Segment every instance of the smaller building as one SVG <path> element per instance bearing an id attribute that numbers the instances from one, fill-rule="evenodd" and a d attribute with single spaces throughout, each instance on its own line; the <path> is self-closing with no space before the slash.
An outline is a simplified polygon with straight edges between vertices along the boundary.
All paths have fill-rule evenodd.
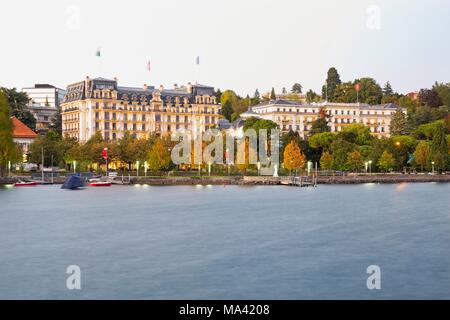
<path id="1" fill-rule="evenodd" d="M 60 105 L 63 101 L 64 97 L 66 91 L 49 84 L 35 84 L 34 87 L 23 88 L 22 92 L 26 93 L 30 99 L 28 107 L 29 111 L 33 114 L 36 119 L 36 130 L 39 132 L 44 132 L 48 130 L 50 124 L 52 119 L 55 115 Z"/>
<path id="2" fill-rule="evenodd" d="M 14 127 L 13 134 L 13 141 L 19 145 L 22 149 L 24 162 L 26 162 L 26 156 L 28 153 L 30 144 L 36 139 L 37 135 L 35 132 L 18 119 L 16 117 L 12 117 L 13 129 Z"/>

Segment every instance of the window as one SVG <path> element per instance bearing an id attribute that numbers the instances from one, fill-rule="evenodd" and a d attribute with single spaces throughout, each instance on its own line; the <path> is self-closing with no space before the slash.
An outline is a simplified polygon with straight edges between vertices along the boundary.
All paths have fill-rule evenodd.
<path id="1" fill-rule="evenodd" d="M 110 128 L 110 124 L 111 123 L 107 122 L 106 121 L 104 129 L 107 130 L 111 129 Z"/>
<path id="2" fill-rule="evenodd" d="M 105 120 L 109 120 L 110 118 L 109 112 L 105 112 L 104 115 Z"/>
<path id="3" fill-rule="evenodd" d="M 146 129 L 146 128 L 145 124 L 142 124 L 142 131 L 145 131 Z"/>
<path id="4" fill-rule="evenodd" d="M 128 128 L 127 123 L 124 123 L 124 130 L 128 130 Z"/>
<path id="5" fill-rule="evenodd" d="M 136 131 L 137 129 L 137 125 L 135 124 L 133 124 L 133 131 Z"/>

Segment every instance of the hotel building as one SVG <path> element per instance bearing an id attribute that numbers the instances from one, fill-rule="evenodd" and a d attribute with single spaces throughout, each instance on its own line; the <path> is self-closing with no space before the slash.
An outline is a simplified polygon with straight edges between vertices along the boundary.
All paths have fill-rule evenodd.
<path id="1" fill-rule="evenodd" d="M 306 137 L 311 129 L 312 123 L 320 117 L 320 110 L 323 109 L 329 115 L 329 121 L 328 125 L 332 132 L 339 132 L 347 126 L 357 123 L 363 124 L 369 127 L 373 135 L 381 137 L 385 136 L 389 136 L 391 116 L 396 112 L 398 106 L 394 104 L 372 105 L 357 103 L 335 103 L 331 102 L 315 103 L 309 104 L 295 101 L 281 100 L 272 100 L 272 101 L 251 107 L 247 112 L 241 114 L 241 118 L 245 119 L 251 117 L 256 117 L 273 121 L 277 124 L 282 132 L 286 132 L 290 130 L 297 131 L 302 137 Z"/>
<path id="2" fill-rule="evenodd" d="M 136 138 L 146 138 L 152 133 L 166 135 L 177 130 L 188 130 L 194 132 L 202 132 L 217 125 L 219 117 L 220 106 L 216 101 L 213 87 L 196 84 L 190 84 L 180 87 L 176 85 L 171 89 L 167 89 L 161 86 L 157 88 L 145 85 L 140 88 L 118 86 L 117 79 L 111 80 L 100 78 L 91 79 L 87 77 L 84 81 L 69 85 L 61 107 L 62 111 L 63 134 L 76 138 L 83 143 L 99 131 L 106 140 L 113 140 L 120 139 L 127 130 Z"/>

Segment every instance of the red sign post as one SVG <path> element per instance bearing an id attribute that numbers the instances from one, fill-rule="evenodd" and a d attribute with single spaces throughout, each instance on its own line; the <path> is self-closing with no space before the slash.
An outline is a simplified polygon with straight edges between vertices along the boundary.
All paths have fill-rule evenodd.
<path id="1" fill-rule="evenodd" d="M 105 147 L 102 151 L 102 157 L 105 159 L 106 163 L 106 173 L 108 176 L 108 148 Z"/>

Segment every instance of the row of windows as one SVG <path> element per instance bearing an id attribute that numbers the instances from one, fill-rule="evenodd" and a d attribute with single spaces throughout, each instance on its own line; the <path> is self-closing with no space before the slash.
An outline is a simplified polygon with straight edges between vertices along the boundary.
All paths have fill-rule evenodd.
<path id="1" fill-rule="evenodd" d="M 352 115 L 350 114 L 357 115 L 359 112 L 359 115 L 391 115 L 392 113 L 381 111 L 381 114 L 377 111 L 366 111 L 348 110 L 330 110 L 332 109 L 326 111 L 330 115 Z M 277 107 L 276 112 L 287 112 L 291 113 L 293 112 L 291 108 L 288 109 L 284 108 L 282 109 Z M 317 110 L 313 109 L 303 109 L 304 114 L 305 113 L 311 113 L 315 114 Z M 256 110 L 256 113 L 268 113 L 273 111 L 269 109 L 267 110 Z M 294 112 L 299 113 L 303 110 L 300 109 L 294 109 Z"/>

